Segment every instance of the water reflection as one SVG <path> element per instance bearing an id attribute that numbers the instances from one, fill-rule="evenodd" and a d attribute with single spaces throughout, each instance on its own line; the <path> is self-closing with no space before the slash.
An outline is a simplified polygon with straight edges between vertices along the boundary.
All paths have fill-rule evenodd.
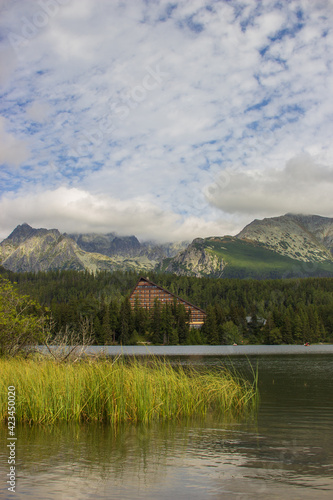
<path id="1" fill-rule="evenodd" d="M 259 363 L 261 403 L 257 418 L 229 421 L 212 418 L 151 425 L 125 426 L 115 429 L 108 426 L 86 425 L 65 425 L 53 427 L 19 427 L 17 434 L 18 469 L 19 473 L 16 498 L 53 499 L 140 499 L 195 498 L 234 499 L 271 498 L 282 499 L 333 498 L 333 401 L 333 362 L 331 356 L 312 357 L 306 361 L 297 357 L 267 357 L 232 360 L 233 365 L 245 371 Z M 1 428 L 1 478 L 6 474 L 6 451 L 5 447 L 6 429 Z M 209 364 L 220 363 L 221 359 L 209 358 Z M 3 489 L 1 498 L 10 498 Z"/>

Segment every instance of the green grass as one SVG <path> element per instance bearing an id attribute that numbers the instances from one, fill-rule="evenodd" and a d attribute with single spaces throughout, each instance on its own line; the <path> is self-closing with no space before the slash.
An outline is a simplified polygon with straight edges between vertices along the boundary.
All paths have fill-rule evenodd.
<path id="1" fill-rule="evenodd" d="M 224 238 L 221 241 L 207 240 L 207 246 L 212 248 L 212 252 L 223 257 L 231 266 L 244 267 L 252 269 L 263 268 L 269 268 L 273 266 L 278 269 L 291 266 L 298 262 L 293 259 L 278 254 L 258 244 L 241 240 Z"/>
<path id="2" fill-rule="evenodd" d="M 40 423 L 93 421 L 115 424 L 126 422 L 147 422 L 194 416 L 202 416 L 210 412 L 233 415 L 254 410 L 258 400 L 257 381 L 251 383 L 224 369 L 214 370 L 174 367 L 167 361 L 156 358 L 144 360 L 121 358 L 115 361 L 101 360 L 88 360 L 77 363 L 60 364 L 49 360 L 0 360 L 0 421 L 6 422 L 8 418 L 6 399 L 8 386 L 16 386 L 16 422 Z"/>
<path id="3" fill-rule="evenodd" d="M 305 263 L 277 253 L 264 247 L 262 244 L 248 241 L 241 240 L 231 237 L 225 237 L 221 238 L 206 238 L 204 245 L 206 250 L 224 260 L 228 264 L 225 270 L 226 277 L 236 277 L 239 272 L 248 276 L 271 277 L 281 277 L 284 275 L 293 276 L 330 274 L 333 275 L 333 262 L 311 263 L 313 264 Z"/>

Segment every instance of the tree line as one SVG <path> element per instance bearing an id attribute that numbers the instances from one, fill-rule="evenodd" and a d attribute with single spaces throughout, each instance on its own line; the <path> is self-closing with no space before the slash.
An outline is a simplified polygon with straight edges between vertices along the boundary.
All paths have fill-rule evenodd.
<path id="1" fill-rule="evenodd" d="M 152 310 L 148 311 L 136 303 L 132 310 L 129 301 L 129 295 L 139 277 L 134 271 L 99 272 L 94 275 L 88 272 L 68 271 L 53 271 L 34 273 L 13 273 L 1 268 L 0 274 L 15 284 L 18 293 L 29 295 L 50 312 L 58 329 L 68 326 L 74 327 L 85 319 L 89 320 L 93 328 L 95 344 L 104 345 L 115 343 L 130 344 L 141 342 L 150 342 L 154 344 L 228 344 L 236 343 L 279 344 L 333 342 L 333 278 L 309 278 L 270 280 L 255 280 L 198 278 L 150 272 L 149 279 L 178 296 L 204 309 L 208 315 L 202 329 L 189 329 L 188 315 L 184 307 L 175 302 L 165 305 L 156 300 Z"/>

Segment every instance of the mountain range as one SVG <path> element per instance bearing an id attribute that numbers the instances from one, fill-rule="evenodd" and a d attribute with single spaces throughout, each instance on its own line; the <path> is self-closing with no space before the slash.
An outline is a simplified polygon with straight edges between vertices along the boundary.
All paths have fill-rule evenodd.
<path id="1" fill-rule="evenodd" d="M 114 233 L 102 234 L 93 233 L 81 234 L 62 234 L 56 229 L 35 229 L 25 223 L 16 227 L 10 235 L 0 243 L 0 265 L 7 269 L 18 272 L 34 272 L 55 269 L 68 269 L 96 271 L 101 270 L 123 270 L 148 271 L 152 269 L 184 275 L 202 277 L 238 277 L 273 278 L 299 276 L 333 276 L 333 219 L 316 215 L 303 215 L 287 214 L 283 216 L 256 220 L 248 224 L 237 236 L 220 236 L 194 239 L 192 243 L 186 241 L 173 243 L 158 244 L 152 241 L 141 242 L 134 236 L 119 236 Z"/>
<path id="2" fill-rule="evenodd" d="M 56 229 L 35 229 L 25 223 L 16 227 L 8 237 L 0 243 L 0 265 L 7 269 L 18 272 L 32 272 L 45 271 L 53 269 L 64 269 L 87 270 L 94 272 L 101 270 L 107 270 L 111 271 L 131 269 L 136 270 L 146 270 L 153 269 L 157 263 L 167 257 L 172 257 L 187 246 L 188 242 L 170 243 L 160 245 L 149 242 L 140 243 L 135 236 L 120 237 L 113 233 L 103 234 L 92 233 L 86 234 L 62 234 Z"/>

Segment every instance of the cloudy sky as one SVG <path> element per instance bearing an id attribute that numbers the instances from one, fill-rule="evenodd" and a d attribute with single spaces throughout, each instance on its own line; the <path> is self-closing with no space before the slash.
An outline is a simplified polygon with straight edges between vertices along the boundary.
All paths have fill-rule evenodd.
<path id="1" fill-rule="evenodd" d="M 141 239 L 178 240 L 215 235 L 234 234 L 253 219 L 281 215 L 288 212 L 333 216 L 333 0 L 327 0 L 118 0 L 0 0 L 0 239 L 5 238 L 17 224 L 26 222 L 35 227 L 57 228 L 69 232 L 114 232 L 137 235 Z"/>

